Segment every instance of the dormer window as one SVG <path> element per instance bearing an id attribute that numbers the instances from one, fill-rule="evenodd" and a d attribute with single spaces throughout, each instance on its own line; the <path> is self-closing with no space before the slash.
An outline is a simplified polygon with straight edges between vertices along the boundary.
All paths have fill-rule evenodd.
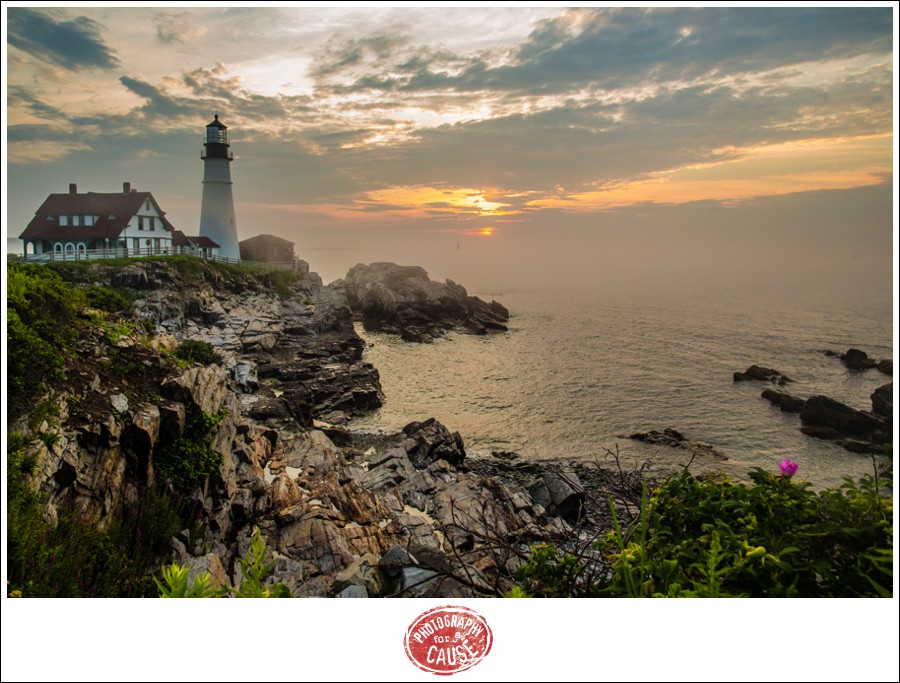
<path id="1" fill-rule="evenodd" d="M 80 218 L 82 218 L 78 215 L 74 215 L 73 217 L 72 215 L 72 225 L 75 226 L 79 226 L 80 224 Z"/>
<path id="2" fill-rule="evenodd" d="M 108 220 L 115 220 L 116 218 L 115 214 L 111 214 L 108 216 Z"/>
<path id="3" fill-rule="evenodd" d="M 45 220 L 52 221 L 54 220 L 54 217 L 52 215 L 48 215 Z"/>
<path id="4" fill-rule="evenodd" d="M 66 215 L 60 215 L 59 221 L 59 225 L 62 226 L 68 226 L 68 216 Z"/>

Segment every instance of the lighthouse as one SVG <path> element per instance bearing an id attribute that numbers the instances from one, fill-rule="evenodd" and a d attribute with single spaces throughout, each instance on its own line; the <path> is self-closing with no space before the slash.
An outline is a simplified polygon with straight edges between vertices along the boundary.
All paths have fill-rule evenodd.
<path id="1" fill-rule="evenodd" d="M 235 218 L 230 165 L 233 159 L 233 154 L 229 149 L 226 126 L 220 122 L 217 113 L 214 120 L 206 126 L 204 149 L 201 154 L 204 164 L 203 189 L 199 235 L 210 239 L 219 245 L 218 256 L 240 261 L 240 255 Z"/>

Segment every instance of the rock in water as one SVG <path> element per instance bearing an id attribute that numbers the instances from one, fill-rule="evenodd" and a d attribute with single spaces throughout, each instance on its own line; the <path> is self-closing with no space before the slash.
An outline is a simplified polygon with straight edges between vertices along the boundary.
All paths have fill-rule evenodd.
<path id="1" fill-rule="evenodd" d="M 761 381 L 770 381 L 782 385 L 794 381 L 777 370 L 756 365 L 751 365 L 745 372 L 735 372 L 733 376 L 734 382 L 760 380 Z"/>
<path id="2" fill-rule="evenodd" d="M 866 353 L 858 349 L 851 348 L 845 353 L 840 356 L 841 360 L 848 369 L 855 370 L 863 370 L 876 367 L 876 362 L 872 359 L 868 357 Z"/>
<path id="3" fill-rule="evenodd" d="M 358 264 L 351 269 L 343 281 L 339 281 L 333 285 L 343 290 L 351 310 L 360 317 L 366 329 L 399 335 L 408 341 L 429 343 L 451 328 L 475 334 L 485 334 L 490 330 L 505 331 L 510 312 L 495 300 L 488 304 L 477 297 L 469 296 L 465 288 L 451 280 L 441 283 L 430 280 L 426 271 L 418 266 L 401 266 L 391 263 L 380 262 L 368 265 Z"/>
<path id="4" fill-rule="evenodd" d="M 880 386 L 871 395 L 871 399 L 873 407 L 873 412 L 878 415 L 889 418 L 893 415 L 893 382 Z"/>
<path id="5" fill-rule="evenodd" d="M 789 412 L 793 413 L 801 411 L 805 403 L 803 399 L 798 398 L 787 393 L 773 389 L 766 389 L 762 391 L 761 396 L 769 401 L 774 405 L 778 407 L 784 412 Z"/>
<path id="6" fill-rule="evenodd" d="M 800 413 L 800 418 L 804 425 L 830 429 L 840 434 L 864 437 L 869 437 L 881 428 L 882 422 L 871 415 L 855 409 L 828 397 L 822 396 L 813 396 L 808 399 Z"/>

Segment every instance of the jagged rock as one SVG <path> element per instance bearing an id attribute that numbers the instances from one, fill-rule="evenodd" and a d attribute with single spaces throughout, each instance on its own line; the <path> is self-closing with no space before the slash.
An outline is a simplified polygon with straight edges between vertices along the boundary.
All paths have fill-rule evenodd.
<path id="1" fill-rule="evenodd" d="M 890 418 L 893 413 L 893 384 L 892 382 L 876 388 L 871 395 L 871 399 L 874 413 L 884 417 Z"/>
<path id="2" fill-rule="evenodd" d="M 662 431 L 656 430 L 651 430 L 645 433 L 635 433 L 629 436 L 630 439 L 636 440 L 648 443 L 673 447 L 682 448 L 686 439 L 681 433 L 672 428 L 667 428 Z"/>
<path id="3" fill-rule="evenodd" d="M 378 490 L 390 486 L 395 486 L 414 477 L 415 470 L 404 448 L 394 448 L 387 451 L 382 455 L 374 458 L 369 462 L 368 471 L 364 479 L 364 485 L 371 490 Z"/>
<path id="4" fill-rule="evenodd" d="M 580 517 L 585 498 L 585 490 L 575 473 L 567 472 L 546 472 L 541 479 L 548 490 L 551 504 L 548 508 L 548 512 L 569 519 L 576 519 Z"/>
<path id="5" fill-rule="evenodd" d="M 334 597 L 339 598 L 369 598 L 366 590 L 363 586 L 357 585 L 349 585 Z"/>
<path id="6" fill-rule="evenodd" d="M 689 440 L 676 430 L 671 428 L 667 428 L 662 431 L 654 430 L 644 433 L 636 433 L 629 436 L 629 438 L 647 443 L 665 446 L 687 450 L 696 455 L 707 456 L 722 460 L 727 459 L 725 455 L 708 443 Z"/>
<path id="7" fill-rule="evenodd" d="M 375 596 L 381 594 L 383 582 L 379 565 L 379 558 L 370 552 L 357 559 L 346 568 L 335 576 L 334 583 L 335 590 L 342 590 L 352 586 L 362 588 L 369 595 Z"/>
<path id="8" fill-rule="evenodd" d="M 280 459 L 286 466 L 301 469 L 308 475 L 313 474 L 320 476 L 333 471 L 338 465 L 338 451 L 329 438 L 322 432 L 318 430 L 312 430 L 307 432 L 282 438 L 279 448 Z"/>
<path id="9" fill-rule="evenodd" d="M 225 587 L 229 586 L 228 576 L 226 571 L 219 556 L 213 553 L 208 553 L 200 557 L 196 557 L 190 560 L 189 565 L 190 570 L 189 577 L 189 584 L 192 586 L 198 575 L 208 572 L 211 578 L 210 585 L 217 587 Z"/>
<path id="10" fill-rule="evenodd" d="M 282 510 L 290 507 L 299 502 L 302 496 L 300 489 L 293 478 L 288 476 L 278 476 L 272 483 L 271 503 L 275 510 Z"/>
<path id="11" fill-rule="evenodd" d="M 211 365 L 209 366 L 197 366 L 190 368 L 178 377 L 169 380 L 163 383 L 162 390 L 168 398 L 184 403 L 191 403 L 208 415 L 218 412 L 224 405 L 228 394 L 226 371 L 219 366 Z"/>
<path id="12" fill-rule="evenodd" d="M 185 407 L 183 403 L 173 402 L 166 402 L 158 405 L 157 408 L 159 412 L 160 424 L 159 435 L 164 438 L 170 439 L 174 439 L 181 435 L 184 430 L 186 418 Z"/>
<path id="13" fill-rule="evenodd" d="M 877 363 L 876 368 L 881 372 L 890 376 L 894 375 L 893 374 L 893 364 L 891 359 L 883 359 Z"/>
<path id="14" fill-rule="evenodd" d="M 413 465 L 418 469 L 423 469 L 437 460 L 442 459 L 453 465 L 460 465 L 466 457 L 462 438 L 458 432 L 451 433 L 437 420 L 431 418 L 423 422 L 413 422 L 405 426 L 403 430 L 411 442 L 406 446 L 406 450 Z"/>
<path id="15" fill-rule="evenodd" d="M 353 562 L 353 556 L 339 528 L 331 520 L 316 518 L 299 521 L 279 529 L 279 551 L 285 554 L 289 553 L 296 558 L 313 562 L 319 573 L 333 574 L 347 566 Z"/>
<path id="16" fill-rule="evenodd" d="M 855 409 L 828 397 L 818 395 L 808 398 L 800 414 L 800 419 L 806 425 L 830 429 L 840 434 L 867 437 L 872 435 L 882 427 L 881 421 L 869 414 Z"/>
<path id="17" fill-rule="evenodd" d="M 805 404 L 804 400 L 783 392 L 772 389 L 766 389 L 762 391 L 761 396 L 769 401 L 775 406 L 779 407 L 782 412 L 800 412 Z"/>
<path id="18" fill-rule="evenodd" d="M 840 356 L 841 360 L 848 369 L 855 370 L 863 370 L 875 367 L 876 363 L 873 359 L 869 358 L 866 353 L 858 349 L 852 348 Z"/>
<path id="19" fill-rule="evenodd" d="M 245 392 L 254 392 L 258 390 L 259 386 L 258 378 L 256 376 L 256 364 L 248 361 L 238 361 L 230 370 L 231 377 L 237 386 Z"/>
<path id="20" fill-rule="evenodd" d="M 110 402 L 114 410 L 123 415 L 128 412 L 129 404 L 127 396 L 124 394 L 115 394 L 110 396 Z"/>
<path id="21" fill-rule="evenodd" d="M 419 564 L 415 559 L 406 549 L 399 546 L 393 546 L 380 557 L 378 565 L 384 573 L 391 577 L 395 578 L 399 576 L 404 568 L 413 567 Z"/>
<path id="22" fill-rule="evenodd" d="M 476 297 L 469 296 L 465 288 L 448 279 L 444 284 L 430 280 L 425 270 L 419 267 L 405 267 L 390 263 L 379 262 L 368 265 L 359 264 L 351 268 L 344 280 L 334 284 L 343 290 L 350 308 L 361 317 L 366 329 L 401 335 L 404 340 L 428 343 L 451 328 L 483 335 L 489 329 L 502 331 L 507 329 L 505 323 L 509 318 L 509 312 L 498 302 L 487 303 Z"/>
<path id="23" fill-rule="evenodd" d="M 756 365 L 752 365 L 743 372 L 734 372 L 734 382 L 745 381 L 768 381 L 782 385 L 794 381 L 777 370 Z"/>

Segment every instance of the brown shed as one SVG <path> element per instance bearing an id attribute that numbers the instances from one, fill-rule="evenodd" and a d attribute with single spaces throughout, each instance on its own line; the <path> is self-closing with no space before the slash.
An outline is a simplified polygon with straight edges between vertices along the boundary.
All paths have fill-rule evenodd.
<path id="1" fill-rule="evenodd" d="M 241 260 L 268 263 L 292 263 L 294 259 L 294 243 L 273 235 L 263 234 L 239 242 Z"/>

